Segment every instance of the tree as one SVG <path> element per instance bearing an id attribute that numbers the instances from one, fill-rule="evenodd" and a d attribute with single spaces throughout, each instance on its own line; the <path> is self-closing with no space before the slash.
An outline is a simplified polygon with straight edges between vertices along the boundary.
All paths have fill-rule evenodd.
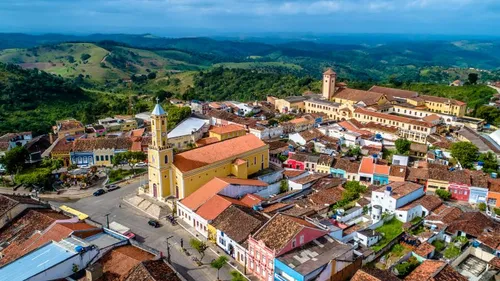
<path id="1" fill-rule="evenodd" d="M 217 280 L 219 280 L 219 272 L 222 267 L 227 263 L 228 259 L 226 256 L 220 256 L 216 259 L 212 260 L 211 264 L 210 262 L 211 267 L 217 270 Z"/>
<path id="2" fill-rule="evenodd" d="M 231 276 L 232 276 L 231 281 L 247 281 L 247 280 L 242 274 L 235 270 L 234 270 L 230 272 Z"/>
<path id="3" fill-rule="evenodd" d="M 479 161 L 483 162 L 483 171 L 484 171 L 488 173 L 494 172 L 498 170 L 498 163 L 496 157 L 496 156 L 493 152 L 489 151 L 490 152 L 484 153 L 479 155 L 478 160 Z"/>
<path id="4" fill-rule="evenodd" d="M 484 212 L 485 210 L 486 212 L 486 203 L 482 202 L 478 204 L 478 208 L 479 210 Z"/>
<path id="5" fill-rule="evenodd" d="M 28 150 L 24 147 L 20 146 L 17 146 L 6 152 L 4 156 L 0 158 L 0 162 L 4 167 L 7 173 L 11 175 L 17 174 L 22 171 L 25 166 L 25 162 L 29 154 Z"/>
<path id="6" fill-rule="evenodd" d="M 398 154 L 406 155 L 409 152 L 411 144 L 411 141 L 408 140 L 403 138 L 399 138 L 401 139 L 396 140 L 395 144 L 396 148 Z"/>
<path id="7" fill-rule="evenodd" d="M 274 126 L 278 124 L 279 122 L 275 119 L 272 119 L 268 120 L 268 125 L 270 126 Z"/>
<path id="8" fill-rule="evenodd" d="M 347 181 L 345 185 L 345 189 L 356 193 L 363 193 L 367 191 L 367 190 L 366 186 L 362 185 L 357 181 Z"/>
<path id="9" fill-rule="evenodd" d="M 288 191 L 289 189 L 288 181 L 285 179 L 283 180 L 281 180 L 280 185 L 280 193 L 284 193 Z"/>
<path id="10" fill-rule="evenodd" d="M 91 56 L 91 55 L 86 53 L 82 53 L 80 57 L 82 61 L 84 61 L 88 60 Z"/>
<path id="11" fill-rule="evenodd" d="M 452 144 L 450 148 L 452 157 L 453 157 L 459 161 L 462 166 L 463 167 L 468 168 L 472 167 L 473 162 L 477 159 L 478 155 L 478 149 L 475 145 L 470 142 L 464 141 L 460 142 L 456 142 Z"/>
<path id="12" fill-rule="evenodd" d="M 134 165 L 147 159 L 147 155 L 144 152 L 140 151 L 126 151 L 128 152 L 120 153 L 114 156 L 113 160 L 113 164 L 114 166 L 119 165 L 124 162 L 126 161 L 132 170 L 135 176 L 135 172 Z"/>
<path id="13" fill-rule="evenodd" d="M 478 78 L 478 74 L 476 73 L 469 73 L 468 76 L 468 80 L 471 85 L 473 85 L 477 84 Z"/>
<path id="14" fill-rule="evenodd" d="M 200 255 L 200 261 L 203 260 L 204 254 L 205 256 L 205 252 L 208 248 L 208 245 L 204 242 L 194 238 L 190 239 L 190 246 L 197 251 Z"/>
<path id="15" fill-rule="evenodd" d="M 347 152 L 346 155 L 350 157 L 357 157 L 362 154 L 361 152 L 361 148 L 358 146 L 351 146 Z"/>
<path id="16" fill-rule="evenodd" d="M 443 200 L 445 200 L 445 201 L 450 199 L 451 198 L 451 194 L 450 192 L 443 189 L 437 189 L 435 193 Z"/>
<path id="17" fill-rule="evenodd" d="M 476 117 L 484 119 L 487 123 L 492 124 L 498 123 L 500 115 L 500 110 L 493 106 L 492 106 L 485 105 L 481 106 L 476 110 L 475 115 Z"/>
<path id="18" fill-rule="evenodd" d="M 150 72 L 149 74 L 148 72 L 147 78 L 151 80 L 156 78 L 157 76 L 156 72 Z"/>

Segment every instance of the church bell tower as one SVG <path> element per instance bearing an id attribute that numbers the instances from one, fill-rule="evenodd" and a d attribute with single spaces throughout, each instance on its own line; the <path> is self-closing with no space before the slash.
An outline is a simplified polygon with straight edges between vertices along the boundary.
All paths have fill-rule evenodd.
<path id="1" fill-rule="evenodd" d="M 173 180 L 172 163 L 174 159 L 173 156 L 173 148 L 168 144 L 167 127 L 167 114 L 159 103 L 157 98 L 157 103 L 151 115 L 151 124 L 152 140 L 148 150 L 148 166 L 149 188 L 149 195 L 157 199 L 162 200 L 167 197 L 175 194 L 173 188 Z"/>

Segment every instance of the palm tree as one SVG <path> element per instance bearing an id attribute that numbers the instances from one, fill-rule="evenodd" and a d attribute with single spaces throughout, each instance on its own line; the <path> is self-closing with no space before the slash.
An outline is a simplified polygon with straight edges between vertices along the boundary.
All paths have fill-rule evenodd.
<path id="1" fill-rule="evenodd" d="M 210 264 L 213 269 L 214 267 L 217 271 L 217 280 L 219 280 L 219 272 L 222 267 L 227 263 L 228 259 L 226 256 L 220 256 L 216 259 L 212 260 L 211 264 Z"/>

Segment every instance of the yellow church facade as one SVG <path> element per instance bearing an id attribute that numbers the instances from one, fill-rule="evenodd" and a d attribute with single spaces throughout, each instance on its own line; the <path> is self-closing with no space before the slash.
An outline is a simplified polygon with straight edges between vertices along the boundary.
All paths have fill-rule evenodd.
<path id="1" fill-rule="evenodd" d="M 168 145 L 166 121 L 167 115 L 158 103 L 153 111 L 151 120 L 152 142 L 148 150 L 148 157 L 149 165 L 148 172 L 149 182 L 147 190 L 147 194 L 159 200 L 164 200 L 169 197 L 174 197 L 180 199 L 184 198 L 215 177 L 225 177 L 232 176 L 245 179 L 249 176 L 269 167 L 269 146 L 253 135 L 249 134 L 194 149 L 174 155 L 173 148 Z"/>

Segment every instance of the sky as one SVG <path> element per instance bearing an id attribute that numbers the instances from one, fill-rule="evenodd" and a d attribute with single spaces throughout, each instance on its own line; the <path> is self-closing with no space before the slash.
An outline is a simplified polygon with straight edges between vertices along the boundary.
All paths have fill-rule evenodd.
<path id="1" fill-rule="evenodd" d="M 500 36 L 500 0 L 0 0 L 0 32 L 51 33 L 71 33 L 78 34 L 101 33 L 150 33 L 163 36 L 197 36 L 278 33 L 305 33 L 326 34 L 349 33 L 375 33 L 469 35 L 489 35 Z"/>

